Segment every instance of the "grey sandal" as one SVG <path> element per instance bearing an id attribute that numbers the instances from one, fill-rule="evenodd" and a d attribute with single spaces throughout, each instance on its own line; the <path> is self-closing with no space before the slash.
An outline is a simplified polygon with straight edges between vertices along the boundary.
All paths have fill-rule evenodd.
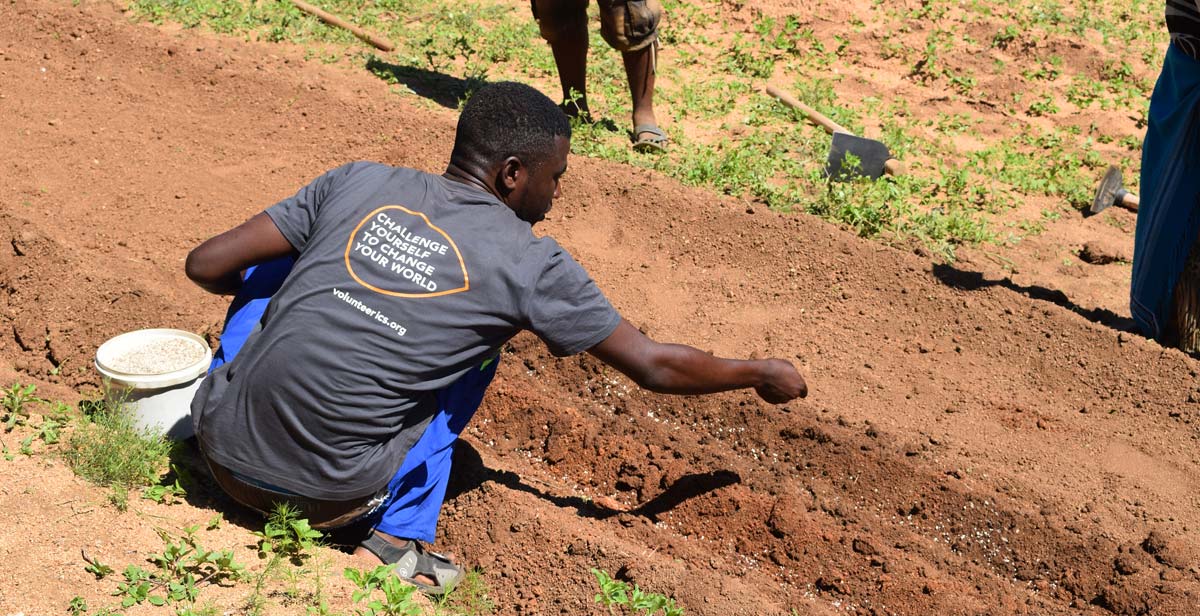
<path id="1" fill-rule="evenodd" d="M 633 149 L 638 152 L 647 153 L 662 153 L 666 151 L 666 146 L 669 142 L 669 138 L 657 125 L 649 124 L 635 126 L 631 136 L 633 140 Z"/>
<path id="2" fill-rule="evenodd" d="M 444 555 L 426 550 L 420 542 L 409 539 L 404 546 L 396 546 L 373 532 L 368 538 L 361 542 L 361 546 L 369 551 L 385 563 L 395 565 L 394 573 L 404 581 L 414 585 L 423 593 L 433 596 L 441 596 L 451 591 L 464 575 L 464 570 Z M 416 580 L 419 574 L 437 581 L 433 585 Z"/>

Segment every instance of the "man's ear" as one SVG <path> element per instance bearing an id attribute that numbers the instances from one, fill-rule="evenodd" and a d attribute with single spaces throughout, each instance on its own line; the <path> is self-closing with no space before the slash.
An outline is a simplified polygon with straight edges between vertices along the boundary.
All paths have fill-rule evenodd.
<path id="1" fill-rule="evenodd" d="M 519 158 L 510 155 L 503 163 L 500 170 L 500 182 L 506 194 L 522 188 L 527 178 L 528 170 Z"/>

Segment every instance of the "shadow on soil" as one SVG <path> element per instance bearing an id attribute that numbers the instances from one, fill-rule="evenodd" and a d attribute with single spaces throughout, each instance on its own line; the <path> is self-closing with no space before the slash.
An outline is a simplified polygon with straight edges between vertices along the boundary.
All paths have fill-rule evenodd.
<path id="1" fill-rule="evenodd" d="M 1074 303 L 1061 291 L 1035 285 L 1024 286 L 1016 284 L 1009 278 L 994 280 L 986 279 L 982 273 L 962 270 L 958 269 L 946 264 L 934 264 L 931 272 L 941 283 L 959 290 L 972 291 L 995 286 L 1003 287 L 1036 300 L 1049 302 L 1073 312 L 1091 321 L 1119 331 L 1130 332 L 1137 332 L 1136 323 L 1130 317 L 1124 317 L 1106 309 L 1098 308 L 1087 310 Z"/>
<path id="2" fill-rule="evenodd" d="M 460 102 L 469 97 L 471 93 L 480 88 L 486 82 L 476 78 L 464 79 L 435 71 L 409 66 L 388 63 L 373 57 L 367 61 L 365 68 L 373 74 L 386 81 L 403 85 L 416 94 L 449 109 L 458 109 Z"/>
<path id="3" fill-rule="evenodd" d="M 199 450 L 197 439 L 193 437 L 176 443 L 169 454 L 169 471 L 160 482 L 167 486 L 177 480 L 185 490 L 184 501 L 196 509 L 211 511 L 214 515 L 221 514 L 226 522 L 252 532 L 261 531 L 266 521 L 264 516 L 236 501 L 225 493 L 216 483 Z"/>
<path id="4" fill-rule="evenodd" d="M 659 495 L 636 507 L 625 511 L 608 508 L 582 497 L 553 495 L 526 483 L 514 472 L 488 468 L 475 448 L 468 442 L 459 439 L 455 448 L 453 467 L 446 498 L 451 499 L 491 481 L 513 490 L 526 492 L 562 508 L 573 508 L 582 518 L 603 519 L 622 514 L 637 516 L 657 522 L 657 516 L 669 511 L 689 499 L 741 482 L 741 477 L 735 472 L 722 470 L 684 475 Z M 171 473 L 163 479 L 168 484 L 178 478 L 186 490 L 185 500 L 195 508 L 220 511 L 228 522 L 252 532 L 261 531 L 265 520 L 263 516 L 232 499 L 214 481 L 193 438 L 180 443 L 171 453 Z M 326 542 L 332 546 L 349 552 L 370 532 L 374 519 L 369 519 L 326 532 Z"/>
<path id="5" fill-rule="evenodd" d="M 582 497 L 553 495 L 522 481 L 518 474 L 508 471 L 487 468 L 477 450 L 468 442 L 459 440 L 456 446 L 453 463 L 454 467 L 446 498 L 453 498 L 463 493 L 477 488 L 485 482 L 492 481 L 510 489 L 531 494 L 562 508 L 574 508 L 580 516 L 595 519 L 605 519 L 616 515 L 625 514 L 643 517 L 655 522 L 657 516 L 673 509 L 684 501 L 721 488 L 741 482 L 741 477 L 732 471 L 722 470 L 685 475 L 656 497 L 628 511 L 621 511 L 605 507 Z"/>

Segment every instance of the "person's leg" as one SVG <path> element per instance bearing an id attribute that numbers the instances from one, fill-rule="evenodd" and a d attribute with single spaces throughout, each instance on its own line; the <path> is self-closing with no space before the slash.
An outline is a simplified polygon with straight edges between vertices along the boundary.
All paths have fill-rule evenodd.
<path id="1" fill-rule="evenodd" d="M 498 356 L 465 374 L 452 384 L 438 392 L 439 411 L 425 431 L 405 457 L 404 461 L 389 485 L 391 496 L 384 506 L 380 520 L 374 525 L 374 535 L 396 546 L 401 546 L 412 540 L 431 543 L 435 540 L 437 522 L 449 479 L 453 449 L 459 435 L 476 412 L 493 377 L 499 360 Z M 378 562 L 378 557 L 366 547 L 359 547 L 354 554 L 365 562 Z M 434 580 L 424 579 L 419 581 L 429 584 Z"/>
<path id="2" fill-rule="evenodd" d="M 637 51 L 621 52 L 632 99 L 632 119 L 634 127 L 657 126 L 653 103 L 656 67 L 656 46 L 652 44 Z M 645 134 L 633 134 L 635 141 L 644 138 Z"/>
<path id="3" fill-rule="evenodd" d="M 586 68 L 589 43 L 587 29 L 587 0 L 531 0 L 531 7 L 542 37 L 550 44 L 558 71 L 562 93 L 562 109 L 571 117 L 591 118 L 586 96 Z"/>
<path id="4" fill-rule="evenodd" d="M 611 47 L 621 52 L 632 102 L 632 112 L 634 148 L 643 151 L 662 151 L 667 143 L 666 134 L 658 127 L 653 101 L 655 85 L 658 37 L 658 27 L 662 17 L 662 9 L 658 0 L 599 0 L 602 36 Z"/>

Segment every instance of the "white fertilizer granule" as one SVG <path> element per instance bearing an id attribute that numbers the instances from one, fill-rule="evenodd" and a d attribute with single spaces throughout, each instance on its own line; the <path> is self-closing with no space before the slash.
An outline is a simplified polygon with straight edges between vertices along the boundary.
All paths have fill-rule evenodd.
<path id="1" fill-rule="evenodd" d="M 145 375 L 154 375 L 163 374 L 189 367 L 204 358 L 205 350 L 202 345 L 192 340 L 177 338 L 158 338 L 129 350 L 114 358 L 108 364 L 110 369 L 128 374 Z"/>

